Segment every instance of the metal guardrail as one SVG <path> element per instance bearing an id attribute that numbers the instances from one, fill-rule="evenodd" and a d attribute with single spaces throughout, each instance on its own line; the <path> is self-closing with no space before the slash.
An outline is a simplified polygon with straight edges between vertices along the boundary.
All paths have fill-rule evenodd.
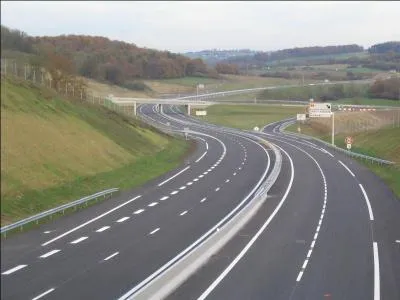
<path id="1" fill-rule="evenodd" d="M 35 215 L 8 225 L 1 227 L 1 234 L 5 234 L 12 229 L 21 228 L 22 231 L 23 226 L 29 223 L 36 221 L 37 225 L 39 220 L 45 217 L 50 216 L 50 217 L 54 214 L 63 211 L 63 215 L 66 209 L 80 205 L 85 203 L 87 206 L 87 202 L 91 200 L 96 199 L 99 197 L 114 193 L 119 191 L 119 188 L 114 188 L 106 190 L 85 197 L 77 200 L 54 208 L 40 213 Z"/>
<path id="2" fill-rule="evenodd" d="M 297 133 L 292 133 L 285 132 L 284 134 L 288 135 L 292 135 L 304 137 L 310 139 L 310 138 L 317 141 L 322 143 L 327 146 L 333 149 L 344 153 L 352 157 L 354 157 L 371 161 L 373 163 L 375 162 L 379 164 L 392 165 L 396 165 L 396 163 L 392 161 L 387 160 L 362 154 L 338 147 L 337 146 L 322 140 L 315 137 L 309 136 L 303 134 Z M 296 122 L 288 122 L 279 127 L 279 132 L 283 130 L 287 127 Z"/>

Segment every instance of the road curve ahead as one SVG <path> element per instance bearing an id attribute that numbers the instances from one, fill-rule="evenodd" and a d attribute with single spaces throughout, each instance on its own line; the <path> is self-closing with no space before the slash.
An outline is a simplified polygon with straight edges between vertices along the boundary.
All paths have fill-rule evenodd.
<path id="1" fill-rule="evenodd" d="M 187 254 L 187 249 L 193 249 L 205 239 L 216 231 L 219 226 L 234 216 L 252 196 L 270 171 L 274 161 L 273 153 L 266 146 L 239 134 L 221 132 L 218 128 L 191 124 L 190 129 L 198 133 L 191 133 L 190 138 L 198 144 L 196 150 L 179 168 L 151 181 L 139 188 L 123 192 L 117 196 L 29 231 L 2 240 L 1 249 L 1 299 L 116 299 L 135 289 L 140 289 L 147 281 L 157 277 Z M 154 106 L 144 105 L 139 108 L 143 117 L 158 122 L 168 122 L 171 128 L 181 129 L 188 125 L 178 120 L 169 119 L 155 111 Z"/>
<path id="2" fill-rule="evenodd" d="M 170 295 L 167 299 L 353 299 L 400 299 L 400 201 L 379 178 L 366 168 L 342 153 L 336 152 L 317 142 L 296 136 L 282 133 L 279 129 L 286 121 L 282 121 L 266 126 L 259 135 L 280 147 L 283 157 L 282 170 L 266 202 L 255 217 L 216 255 L 201 269 Z"/>

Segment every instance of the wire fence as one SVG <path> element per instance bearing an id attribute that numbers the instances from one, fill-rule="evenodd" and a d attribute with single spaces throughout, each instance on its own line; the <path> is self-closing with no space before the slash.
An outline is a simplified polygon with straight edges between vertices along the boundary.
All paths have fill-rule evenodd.
<path id="1" fill-rule="evenodd" d="M 104 106 L 112 110 L 131 117 L 135 117 L 135 109 L 133 104 L 129 104 L 119 105 L 113 102 L 107 97 L 97 95 L 92 91 L 88 89 L 84 80 L 70 75 L 63 75 L 59 72 L 51 72 L 42 66 L 35 65 L 9 58 L 1 58 L 1 75 L 5 77 L 11 77 L 26 81 L 42 87 L 48 88 L 56 92 L 58 95 L 79 100 L 88 102 L 92 104 Z"/>

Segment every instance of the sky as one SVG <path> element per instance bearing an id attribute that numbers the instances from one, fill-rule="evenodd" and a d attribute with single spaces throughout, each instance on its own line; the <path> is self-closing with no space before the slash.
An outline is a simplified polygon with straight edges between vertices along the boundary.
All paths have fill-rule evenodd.
<path id="1" fill-rule="evenodd" d="M 355 44 L 365 47 L 378 43 L 389 41 L 400 41 L 400 1 L 255 1 L 89 1 L 1 1 L 1 23 L 8 27 L 21 30 L 32 36 L 75 34 L 101 36 L 136 44 L 137 46 L 181 53 L 209 49 L 250 49 L 260 51 L 269 51 L 297 47 Z"/>

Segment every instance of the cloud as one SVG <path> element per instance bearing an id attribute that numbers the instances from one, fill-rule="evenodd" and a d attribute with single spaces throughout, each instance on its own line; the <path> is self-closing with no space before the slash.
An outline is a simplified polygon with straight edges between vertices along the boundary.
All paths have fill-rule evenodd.
<path id="1" fill-rule="evenodd" d="M 211 48 L 249 48 L 257 50 L 273 50 L 298 46 L 329 45 L 354 43 L 365 46 L 388 40 L 400 40 L 400 32 L 397 27 L 400 2 L 358 2 L 298 1 L 290 2 L 234 1 L 230 2 L 218 1 L 120 1 L 88 1 L 20 2 L 4 0 L 1 4 L 1 16 L 3 25 L 22 30 L 32 35 L 84 34 L 105 36 L 114 39 L 122 40 L 150 48 L 165 49 L 178 52 Z"/>

